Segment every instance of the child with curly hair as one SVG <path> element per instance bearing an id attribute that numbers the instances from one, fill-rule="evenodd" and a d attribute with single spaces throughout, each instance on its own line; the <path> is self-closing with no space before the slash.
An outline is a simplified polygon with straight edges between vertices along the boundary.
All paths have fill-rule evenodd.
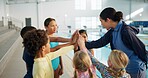
<path id="1" fill-rule="evenodd" d="M 27 48 L 29 54 L 35 56 L 33 68 L 33 78 L 54 78 L 54 71 L 52 67 L 51 60 L 55 58 L 65 54 L 69 52 L 74 49 L 74 46 L 71 44 L 74 44 L 74 42 L 71 42 L 64 45 L 67 47 L 63 47 L 58 50 L 54 52 L 50 52 L 50 44 L 49 46 L 50 39 L 49 41 L 47 33 L 43 30 L 33 30 L 28 32 L 24 35 L 23 44 L 25 48 Z M 73 41 L 75 41 L 74 39 Z"/>

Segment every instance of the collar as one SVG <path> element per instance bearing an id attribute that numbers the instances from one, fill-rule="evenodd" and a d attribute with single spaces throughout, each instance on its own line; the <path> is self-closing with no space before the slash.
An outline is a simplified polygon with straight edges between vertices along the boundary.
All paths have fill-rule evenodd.
<path id="1" fill-rule="evenodd" d="M 114 30 L 114 31 L 118 31 L 122 28 L 122 24 L 123 24 L 122 20 L 120 20 Z"/>

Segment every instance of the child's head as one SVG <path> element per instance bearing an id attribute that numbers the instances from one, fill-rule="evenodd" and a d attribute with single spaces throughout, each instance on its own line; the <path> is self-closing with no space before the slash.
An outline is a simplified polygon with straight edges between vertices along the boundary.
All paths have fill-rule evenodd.
<path id="1" fill-rule="evenodd" d="M 123 76 L 122 75 L 125 71 L 125 69 L 128 64 L 129 60 L 127 55 L 123 52 L 119 50 L 112 50 L 111 54 L 109 56 L 108 62 L 109 68 L 110 68 L 116 71 L 116 75 L 120 74 L 119 75 L 119 76 Z"/>
<path id="2" fill-rule="evenodd" d="M 46 30 L 48 34 L 51 34 L 56 33 L 57 29 L 57 24 L 55 19 L 51 18 L 47 18 L 44 22 L 44 25 Z"/>
<path id="3" fill-rule="evenodd" d="M 23 39 L 24 34 L 29 31 L 37 29 L 35 27 L 31 26 L 26 26 L 23 28 L 22 29 L 20 33 L 20 34 Z"/>
<path id="4" fill-rule="evenodd" d="M 92 76 L 93 78 L 93 75 L 90 69 L 91 65 L 91 61 L 89 56 L 84 52 L 83 51 L 79 51 L 75 53 L 73 59 L 73 65 L 75 69 L 74 78 L 78 78 L 77 77 L 76 71 L 84 72 L 88 70 L 91 78 Z"/>
<path id="5" fill-rule="evenodd" d="M 47 35 L 45 31 L 43 30 L 31 30 L 33 31 L 29 31 L 24 35 L 24 39 L 23 42 L 25 49 L 26 47 L 30 55 L 37 56 L 35 55 L 39 54 L 39 51 L 41 53 L 42 52 L 46 53 L 50 52 L 49 40 Z"/>
<path id="6" fill-rule="evenodd" d="M 88 36 L 86 30 L 82 29 L 78 31 L 80 32 L 79 33 L 85 40 L 86 43 L 88 40 Z"/>
<path id="7" fill-rule="evenodd" d="M 91 65 L 90 57 L 84 52 L 80 51 L 79 51 L 75 53 L 73 59 L 73 64 L 75 69 L 83 72 L 86 71 L 87 71 L 87 70 Z"/>

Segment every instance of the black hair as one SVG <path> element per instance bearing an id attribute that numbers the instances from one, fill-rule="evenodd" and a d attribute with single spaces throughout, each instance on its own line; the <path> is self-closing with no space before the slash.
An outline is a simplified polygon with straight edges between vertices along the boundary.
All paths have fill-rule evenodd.
<path id="1" fill-rule="evenodd" d="M 47 18 L 44 22 L 44 26 L 47 27 L 48 27 L 48 26 L 51 21 L 55 21 L 55 19 L 51 18 Z"/>
<path id="2" fill-rule="evenodd" d="M 88 36 L 87 33 L 87 31 L 83 29 L 79 30 L 80 35 L 81 33 L 85 33 L 86 35 L 87 36 Z"/>
<path id="3" fill-rule="evenodd" d="M 38 29 L 40 30 L 35 30 L 29 31 L 24 35 L 23 44 L 26 49 L 27 49 L 29 54 L 33 56 L 35 56 L 37 53 L 42 47 L 42 46 L 46 45 L 48 41 L 48 37 L 46 32 L 43 30 Z"/>
<path id="4" fill-rule="evenodd" d="M 106 22 L 107 18 L 111 19 L 116 22 L 116 21 L 119 22 L 122 18 L 123 20 L 123 13 L 120 11 L 116 12 L 116 10 L 114 8 L 111 7 L 105 8 L 100 14 L 101 19 L 105 20 Z"/>
<path id="5" fill-rule="evenodd" d="M 23 39 L 24 34 L 29 31 L 37 29 L 35 27 L 31 26 L 25 26 L 25 27 L 21 29 L 20 34 Z"/>

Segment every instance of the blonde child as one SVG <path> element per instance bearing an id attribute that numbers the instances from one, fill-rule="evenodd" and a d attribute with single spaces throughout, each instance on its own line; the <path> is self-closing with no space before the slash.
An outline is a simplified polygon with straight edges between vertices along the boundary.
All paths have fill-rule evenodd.
<path id="1" fill-rule="evenodd" d="M 92 54 L 88 52 L 85 46 L 84 39 L 83 37 L 79 36 L 78 43 L 79 47 L 80 45 L 80 50 L 82 50 L 89 53 L 89 55 L 93 64 L 94 65 L 95 65 L 98 70 L 102 75 L 103 78 L 131 78 L 129 74 L 127 73 L 125 69 L 128 64 L 129 60 L 126 54 L 123 52 L 119 50 L 112 50 L 111 54 L 109 56 L 108 63 L 108 67 L 102 63 L 99 62 L 96 58 L 92 56 Z"/>
<path id="2" fill-rule="evenodd" d="M 108 63 L 108 67 L 102 63 L 99 62 L 96 58 L 92 57 L 91 58 L 93 65 L 95 65 L 98 70 L 99 72 L 100 70 L 100 74 L 101 73 L 103 78 L 131 78 L 129 74 L 127 73 L 125 69 L 128 64 L 129 59 L 128 59 L 127 55 L 123 52 L 119 50 L 112 50 L 111 54 L 109 56 Z"/>
<path id="3" fill-rule="evenodd" d="M 49 42 L 50 42 L 48 38 L 47 33 L 43 30 L 34 30 L 32 31 L 27 32 L 24 36 L 24 40 L 23 41 L 24 47 L 28 49 L 28 53 L 35 56 L 33 68 L 33 78 L 54 78 L 54 71 L 52 67 L 51 60 L 62 55 L 67 54 L 65 53 L 69 52 L 74 49 L 74 46 L 70 44 L 74 44 L 72 43 L 74 42 L 70 43 L 64 45 L 68 47 L 64 47 L 54 52 L 50 52 L 50 47 Z M 73 41 L 75 41 L 74 39 Z"/>
<path id="4" fill-rule="evenodd" d="M 96 73 L 95 66 L 92 65 L 90 58 L 87 53 L 86 53 L 82 51 L 79 51 L 75 53 L 73 59 L 74 73 L 74 78 L 97 78 Z"/>
<path id="5" fill-rule="evenodd" d="M 74 78 L 97 78 L 96 73 L 96 71 L 95 66 L 93 66 L 89 56 L 87 52 L 84 50 L 82 49 L 84 48 L 80 48 L 84 46 L 85 45 L 79 45 L 80 49 L 80 51 L 75 52 L 73 59 L 74 74 Z M 84 37 L 83 38 L 84 40 Z"/>

